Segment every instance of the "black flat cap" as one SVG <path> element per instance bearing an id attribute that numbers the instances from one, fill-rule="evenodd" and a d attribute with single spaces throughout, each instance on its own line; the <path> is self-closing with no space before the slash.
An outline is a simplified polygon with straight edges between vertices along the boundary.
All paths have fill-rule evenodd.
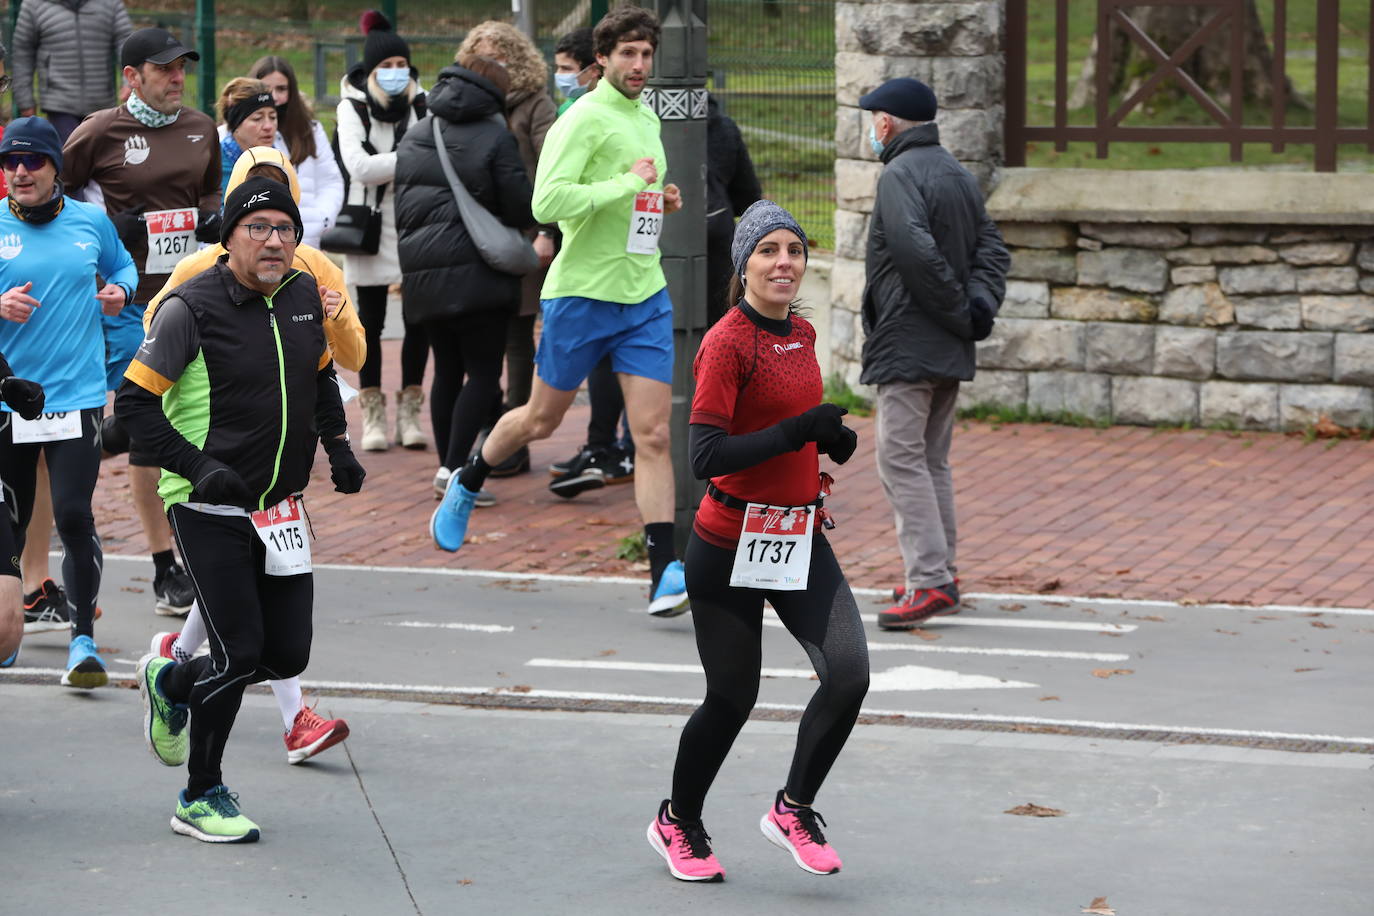
<path id="1" fill-rule="evenodd" d="M 908 77 L 902 77 L 889 80 L 859 99 L 859 107 L 866 110 L 884 112 L 908 121 L 921 122 L 933 121 L 937 112 L 937 101 L 933 90 L 921 81 Z"/>

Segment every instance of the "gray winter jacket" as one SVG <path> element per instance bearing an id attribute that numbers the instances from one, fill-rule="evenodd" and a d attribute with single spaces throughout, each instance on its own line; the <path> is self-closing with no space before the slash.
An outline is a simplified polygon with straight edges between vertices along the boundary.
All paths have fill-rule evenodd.
<path id="1" fill-rule="evenodd" d="M 1003 300 L 1010 257 L 998 229 L 987 215 L 978 181 L 939 143 L 938 128 L 933 122 L 908 129 L 886 144 L 881 157 L 885 167 L 879 181 L 867 245 L 862 319 L 866 338 L 863 346 L 861 383 L 874 385 L 900 381 L 969 380 L 974 377 L 975 359 L 969 303 L 980 297 L 996 312 Z"/>
<path id="2" fill-rule="evenodd" d="M 33 83 L 36 70 L 38 81 L 38 100 L 44 112 L 61 112 L 80 117 L 116 104 L 115 81 L 117 53 L 133 29 L 122 0 L 23 0 L 10 49 L 14 99 L 20 111 L 36 107 Z"/>

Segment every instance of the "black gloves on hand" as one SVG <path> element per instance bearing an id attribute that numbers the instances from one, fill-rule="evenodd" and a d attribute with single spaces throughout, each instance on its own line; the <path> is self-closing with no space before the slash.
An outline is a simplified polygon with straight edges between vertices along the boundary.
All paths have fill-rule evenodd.
<path id="1" fill-rule="evenodd" d="M 793 450 L 800 449 L 806 442 L 828 442 L 840 436 L 843 425 L 840 418 L 847 414 L 847 410 L 831 403 L 823 403 L 797 416 L 785 419 L 778 424 L 783 430 Z"/>
<path id="2" fill-rule="evenodd" d="M 331 470 L 331 478 L 337 492 L 348 494 L 356 493 L 360 491 L 367 472 L 357 461 L 348 442 L 337 438 L 327 438 L 321 441 L 329 459 Z"/>
<path id="3" fill-rule="evenodd" d="M 972 332 L 972 340 L 979 341 L 986 339 L 992 332 L 995 320 L 995 313 L 991 304 L 981 297 L 971 299 L 970 305 Z"/>
<path id="4" fill-rule="evenodd" d="M 146 234 L 141 210 L 128 210 L 109 216 L 115 227 L 119 238 L 126 248 L 132 250 L 136 245 L 145 242 Z"/>
<path id="5" fill-rule="evenodd" d="M 39 383 L 11 375 L 0 380 L 0 398 L 25 420 L 33 420 L 42 413 L 45 399 L 44 389 Z"/>
<path id="6" fill-rule="evenodd" d="M 837 438 L 818 443 L 818 450 L 823 454 L 827 454 L 835 463 L 843 465 L 853 454 L 857 447 L 858 438 L 856 432 L 847 426 L 841 426 L 841 433 Z"/>
<path id="7" fill-rule="evenodd" d="M 219 211 L 201 210 L 198 215 L 197 226 L 195 232 L 195 237 L 197 241 L 209 244 L 219 243 L 222 218 Z"/>
<path id="8" fill-rule="evenodd" d="M 194 483 L 194 491 L 203 502 L 221 505 L 237 506 L 243 508 L 252 508 L 257 499 L 238 474 L 226 465 L 212 458 L 206 457 Z"/>

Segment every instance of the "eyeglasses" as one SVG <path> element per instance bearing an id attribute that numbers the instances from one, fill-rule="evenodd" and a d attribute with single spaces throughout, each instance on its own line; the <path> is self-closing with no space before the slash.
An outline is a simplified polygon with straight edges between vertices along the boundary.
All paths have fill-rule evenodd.
<path id="1" fill-rule="evenodd" d="M 38 153 L 9 153 L 0 158 L 0 167 L 8 171 L 16 171 L 21 164 L 28 172 L 35 172 L 45 167 L 49 161 L 46 155 Z"/>
<path id="2" fill-rule="evenodd" d="M 274 230 L 283 244 L 290 243 L 298 243 L 302 233 L 302 228 L 294 225 L 284 225 L 274 226 L 263 223 L 250 223 L 242 225 L 247 231 L 249 238 L 255 241 L 266 241 Z"/>

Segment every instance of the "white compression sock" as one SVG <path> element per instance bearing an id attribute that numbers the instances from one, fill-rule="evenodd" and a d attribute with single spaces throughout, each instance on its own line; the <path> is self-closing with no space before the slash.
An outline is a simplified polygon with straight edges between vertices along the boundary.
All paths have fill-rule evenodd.
<path id="1" fill-rule="evenodd" d="M 173 654 L 177 661 L 188 661 L 205 641 L 207 636 L 206 630 L 198 601 L 193 601 L 192 605 L 184 622 L 180 633 L 173 648 Z"/>
<path id="2" fill-rule="evenodd" d="M 284 724 L 284 730 L 289 732 L 292 727 L 297 713 L 303 705 L 303 697 L 298 676 L 282 680 L 274 680 L 269 682 L 277 701 Z"/>

